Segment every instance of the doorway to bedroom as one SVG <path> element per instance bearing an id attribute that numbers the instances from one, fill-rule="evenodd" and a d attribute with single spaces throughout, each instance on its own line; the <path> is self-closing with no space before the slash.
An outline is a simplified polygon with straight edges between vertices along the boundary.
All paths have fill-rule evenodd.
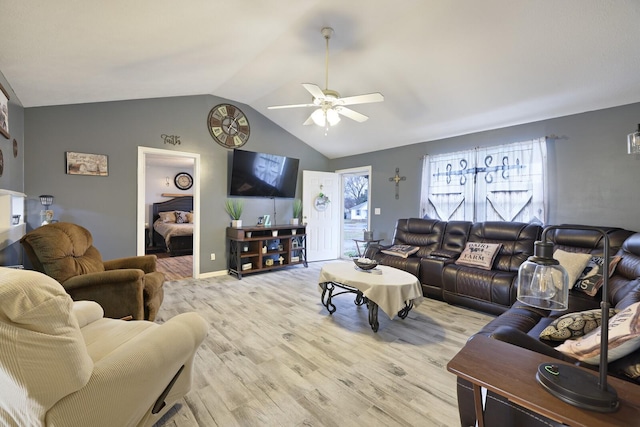
<path id="1" fill-rule="evenodd" d="M 197 279 L 199 272 L 199 173 L 200 154 L 143 147 L 138 148 L 138 210 L 137 219 L 138 227 L 137 254 L 155 254 L 158 258 L 157 269 L 165 274 L 167 280 L 176 280 L 193 277 Z"/>

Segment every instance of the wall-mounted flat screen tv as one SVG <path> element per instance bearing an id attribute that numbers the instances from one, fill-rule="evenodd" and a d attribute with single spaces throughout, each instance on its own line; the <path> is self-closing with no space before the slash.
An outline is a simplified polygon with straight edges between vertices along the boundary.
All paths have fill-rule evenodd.
<path id="1" fill-rule="evenodd" d="M 234 149 L 233 156 L 229 195 L 247 197 L 272 197 L 291 198 L 295 197 L 299 163 L 299 159 L 277 155 Z"/>

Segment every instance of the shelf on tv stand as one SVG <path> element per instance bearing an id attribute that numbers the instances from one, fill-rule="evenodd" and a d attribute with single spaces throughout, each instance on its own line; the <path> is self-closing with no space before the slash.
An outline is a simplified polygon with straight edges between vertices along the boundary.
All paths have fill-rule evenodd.
<path id="1" fill-rule="evenodd" d="M 306 252 L 306 225 L 279 225 L 277 226 L 252 226 L 236 228 L 228 226 L 226 233 L 229 244 L 228 269 L 229 274 L 234 274 L 239 279 L 246 274 L 269 271 L 301 264 L 308 268 Z M 243 265 L 248 263 L 252 265 L 250 269 L 242 270 Z M 268 259 L 274 260 L 272 265 L 265 264 Z M 262 252 L 264 247 L 268 247 L 266 252 Z M 282 249 L 278 249 L 278 245 L 282 245 Z M 282 257 L 282 263 L 278 260 Z"/>

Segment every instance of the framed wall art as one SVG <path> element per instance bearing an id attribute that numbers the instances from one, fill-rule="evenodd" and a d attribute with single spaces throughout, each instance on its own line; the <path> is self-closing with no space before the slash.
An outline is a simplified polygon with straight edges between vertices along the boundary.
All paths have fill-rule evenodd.
<path id="1" fill-rule="evenodd" d="M 0 83 L 0 132 L 5 138 L 10 139 L 9 128 L 8 103 L 9 99 L 8 93 Z"/>
<path id="2" fill-rule="evenodd" d="M 66 152 L 66 173 L 73 175 L 108 176 L 108 155 L 73 152 Z"/>

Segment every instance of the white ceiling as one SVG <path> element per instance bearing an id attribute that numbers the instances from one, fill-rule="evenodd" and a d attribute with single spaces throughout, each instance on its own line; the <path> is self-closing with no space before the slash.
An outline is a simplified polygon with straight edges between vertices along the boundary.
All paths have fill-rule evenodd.
<path id="1" fill-rule="evenodd" d="M 26 1 L 0 0 L 0 69 L 24 107 L 202 94 L 211 94 L 247 104 L 329 158 L 334 158 L 625 104 L 640 102 L 640 3 L 636 0 L 349 0 L 191 0 L 183 3 L 172 0 L 90 0 Z M 267 106 L 311 101 L 300 83 L 314 83 L 324 88 L 325 45 L 319 29 L 329 25 L 336 31 L 330 43 L 329 87 L 347 96 L 380 91 L 385 97 L 385 102 L 352 107 L 371 118 L 362 124 L 345 118 L 325 136 L 323 128 L 302 125 L 313 109 L 267 110 Z"/>

